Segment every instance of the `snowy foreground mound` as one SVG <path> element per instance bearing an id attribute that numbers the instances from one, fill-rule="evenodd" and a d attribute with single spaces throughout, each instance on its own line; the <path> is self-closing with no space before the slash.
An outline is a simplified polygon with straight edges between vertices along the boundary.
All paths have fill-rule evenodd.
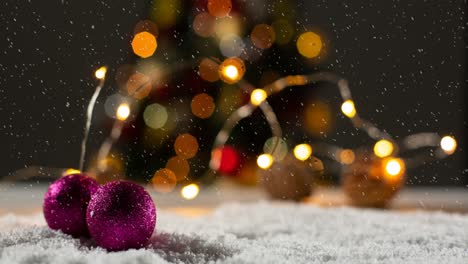
<path id="1" fill-rule="evenodd" d="M 109 253 L 100 248 L 96 248 L 90 241 L 75 239 L 61 233 L 49 230 L 45 225 L 41 214 L 28 218 L 16 217 L 11 215 L 0 217 L 0 263 L 197 263 L 377 263 L 467 263 L 468 257 L 468 216 L 440 213 L 418 212 L 408 212 L 404 213 L 343 208 L 319 208 L 308 205 L 300 205 L 262 202 L 254 204 L 228 204 L 217 209 L 210 215 L 197 218 L 188 218 L 165 212 L 158 212 L 157 230 L 153 237 L 151 245 L 144 249 Z"/>

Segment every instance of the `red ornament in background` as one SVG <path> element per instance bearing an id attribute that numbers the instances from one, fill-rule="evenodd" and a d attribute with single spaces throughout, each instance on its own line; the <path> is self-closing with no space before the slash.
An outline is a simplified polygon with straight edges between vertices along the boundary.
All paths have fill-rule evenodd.
<path id="1" fill-rule="evenodd" d="M 239 169 L 240 165 L 240 156 L 237 150 L 230 146 L 224 146 L 215 149 L 212 153 L 212 156 L 210 164 L 211 168 L 224 175 L 234 176 Z"/>

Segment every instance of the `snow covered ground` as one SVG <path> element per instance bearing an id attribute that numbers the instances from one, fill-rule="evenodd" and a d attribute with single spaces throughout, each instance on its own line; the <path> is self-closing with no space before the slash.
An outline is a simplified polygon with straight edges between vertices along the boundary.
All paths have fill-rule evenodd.
<path id="1" fill-rule="evenodd" d="M 196 217 L 189 217 L 162 210 L 158 212 L 157 227 L 150 245 L 145 249 L 109 253 L 102 249 L 95 247 L 91 241 L 75 239 L 47 228 L 41 214 L 31 216 L 5 215 L 0 217 L 0 263 L 179 263 L 381 263 L 465 263 L 468 259 L 468 215 L 415 211 L 403 212 L 355 209 L 345 207 L 329 208 L 316 207 L 308 204 L 256 202 L 254 203 L 231 203 L 220 206 L 211 213 Z"/>

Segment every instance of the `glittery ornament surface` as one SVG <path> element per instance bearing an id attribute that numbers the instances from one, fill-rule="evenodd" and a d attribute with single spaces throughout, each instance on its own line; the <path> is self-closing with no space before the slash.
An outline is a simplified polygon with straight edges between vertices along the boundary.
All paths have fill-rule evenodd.
<path id="1" fill-rule="evenodd" d="M 115 181 L 100 187 L 91 200 L 87 212 L 87 222 L 90 233 L 92 237 L 98 245 L 111 251 L 124 250 L 131 248 L 140 248 L 147 245 L 155 228 L 156 220 L 156 209 L 150 195 L 140 186 L 136 184 L 124 181 Z"/>
<path id="2" fill-rule="evenodd" d="M 61 178 L 52 183 L 45 195 L 43 207 L 44 216 L 49 227 L 56 230 L 60 230 L 75 237 L 84 236 L 89 236 L 89 234 L 86 223 L 86 209 L 93 193 L 97 192 L 98 185 L 93 179 L 81 174 L 73 174 Z"/>

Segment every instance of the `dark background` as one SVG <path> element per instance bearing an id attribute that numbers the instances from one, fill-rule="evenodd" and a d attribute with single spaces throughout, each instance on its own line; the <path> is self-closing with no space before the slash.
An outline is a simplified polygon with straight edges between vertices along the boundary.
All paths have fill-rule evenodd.
<path id="1" fill-rule="evenodd" d="M 410 171 L 409 184 L 468 185 L 465 166 L 465 134 L 464 99 L 466 84 L 465 44 L 464 40 L 466 23 L 464 1 L 455 1 L 362 1 L 297 1 L 295 9 L 282 10 L 287 14 L 292 12 L 296 18 L 296 33 L 309 29 L 318 30 L 326 39 L 327 56 L 317 65 L 309 65 L 296 54 L 293 41 L 290 50 L 274 50 L 272 54 L 283 58 L 283 64 L 276 68 L 281 74 L 304 73 L 319 69 L 334 71 L 348 79 L 359 111 L 365 117 L 399 138 L 413 133 L 431 131 L 454 135 L 458 139 L 459 147 L 457 153 L 446 159 Z M 7 0 L 0 3 L 0 131 L 0 175 L 7 175 L 19 169 L 33 165 L 55 167 L 77 167 L 86 107 L 96 84 L 93 73 L 101 65 L 108 65 L 111 70 L 106 86 L 98 100 L 90 141 L 91 153 L 108 133 L 103 107 L 104 99 L 117 90 L 112 77 L 112 69 L 123 63 L 131 63 L 136 60 L 130 48 L 134 24 L 148 16 L 150 1 L 17 1 Z M 370 143 L 366 136 L 353 130 L 348 120 L 340 116 L 336 119 L 335 130 L 327 135 L 326 141 L 350 148 Z M 269 1 L 238 1 L 249 7 L 242 11 L 252 23 L 267 22 L 272 8 L 278 8 Z M 185 51 L 190 48 L 191 39 L 196 37 L 189 32 L 192 19 L 189 12 L 181 13 L 188 15 L 179 19 L 180 26 L 162 33 L 179 40 L 185 38 Z M 317 94 L 335 107 L 334 114 L 339 115 L 340 97 L 334 86 L 323 86 Z M 190 9 L 189 1 L 183 1 L 183 8 Z M 251 74 L 246 76 L 251 82 L 258 83 Z M 294 99 L 295 93 L 285 94 Z M 277 109 L 280 102 L 272 103 Z"/>

